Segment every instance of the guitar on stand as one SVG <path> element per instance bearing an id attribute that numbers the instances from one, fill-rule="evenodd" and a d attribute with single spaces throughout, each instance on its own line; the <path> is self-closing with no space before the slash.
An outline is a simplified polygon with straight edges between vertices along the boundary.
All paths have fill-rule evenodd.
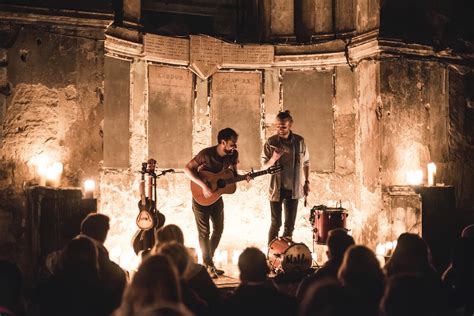
<path id="1" fill-rule="evenodd" d="M 154 232 L 165 224 L 166 217 L 156 207 L 156 199 L 157 195 L 156 186 L 156 179 L 175 170 L 169 169 L 163 170 L 160 174 L 156 174 L 156 160 L 150 159 L 146 162 L 142 163 L 141 178 L 139 186 L 140 198 L 138 205 L 139 212 L 135 222 L 139 228 L 132 238 L 132 245 L 135 253 L 137 254 L 141 251 L 148 250 L 152 248 L 155 242 Z"/>

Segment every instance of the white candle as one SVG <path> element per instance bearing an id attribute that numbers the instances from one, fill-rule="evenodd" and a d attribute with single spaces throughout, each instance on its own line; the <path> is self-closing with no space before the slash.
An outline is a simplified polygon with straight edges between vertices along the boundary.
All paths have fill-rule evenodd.
<path id="1" fill-rule="evenodd" d="M 240 255 L 242 252 L 242 250 L 233 250 L 233 255 L 232 262 L 235 266 L 236 265 L 238 264 L 238 260 Z"/>
<path id="2" fill-rule="evenodd" d="M 46 180 L 47 168 L 48 170 L 47 166 L 42 164 L 38 166 L 38 174 L 40 178 L 39 183 L 40 186 L 45 186 L 46 184 Z"/>
<path id="3" fill-rule="evenodd" d="M 220 259 L 222 265 L 227 265 L 228 263 L 228 252 L 227 250 L 224 250 L 221 252 Z"/>
<path id="4" fill-rule="evenodd" d="M 219 249 L 216 249 L 214 255 L 214 263 L 218 268 L 222 268 L 222 264 L 221 260 L 220 251 Z"/>
<path id="5" fill-rule="evenodd" d="M 379 244 L 381 243 L 377 244 L 376 249 L 376 254 L 380 256 L 384 256 L 386 251 L 386 245 L 384 244 Z"/>
<path id="6" fill-rule="evenodd" d="M 60 186 L 61 178 L 63 170 L 63 164 L 60 162 L 54 162 L 52 166 L 53 171 L 55 174 L 54 185 L 52 186 L 57 187 L 59 187 Z"/>
<path id="7" fill-rule="evenodd" d="M 427 167 L 428 171 L 428 184 L 429 186 L 433 186 L 434 184 L 434 179 L 436 172 L 436 167 L 435 163 L 428 163 Z"/>
<path id="8" fill-rule="evenodd" d="M 95 189 L 95 182 L 92 180 L 89 179 L 84 181 L 84 198 L 88 199 L 92 199 L 93 198 L 93 194 Z"/>
<path id="9" fill-rule="evenodd" d="M 383 267 L 385 264 L 385 257 L 381 255 L 376 255 L 377 260 L 378 260 L 381 267 Z"/>

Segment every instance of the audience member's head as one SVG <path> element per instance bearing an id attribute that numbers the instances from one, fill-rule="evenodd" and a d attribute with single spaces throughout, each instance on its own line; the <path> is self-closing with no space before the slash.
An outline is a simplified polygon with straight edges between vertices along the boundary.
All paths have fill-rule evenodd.
<path id="1" fill-rule="evenodd" d="M 338 279 L 344 284 L 351 284 L 355 282 L 364 282 L 364 279 L 370 278 L 373 279 L 383 279 L 384 277 L 383 272 L 380 267 L 380 265 L 373 251 L 366 247 L 361 245 L 353 245 L 348 248 L 345 254 L 340 268 L 338 272 Z"/>
<path id="2" fill-rule="evenodd" d="M 269 266 L 268 268 L 266 257 L 264 253 L 258 249 L 254 247 L 247 247 L 241 254 L 238 261 L 238 265 L 240 272 L 240 278 L 242 282 L 261 282 L 265 281 L 269 272 Z"/>
<path id="3" fill-rule="evenodd" d="M 22 305 L 22 293 L 23 279 L 20 270 L 16 264 L 5 260 L 0 260 L 0 306 L 9 309 L 11 312 L 20 314 Z"/>
<path id="4" fill-rule="evenodd" d="M 184 244 L 184 238 L 182 230 L 176 225 L 172 224 L 169 224 L 164 226 L 157 230 L 155 235 L 156 243 L 159 244 L 171 241 L 175 241 L 179 243 Z"/>
<path id="5" fill-rule="evenodd" d="M 384 268 L 388 277 L 398 273 L 417 273 L 427 276 L 429 276 L 436 273 L 431 262 L 430 254 L 428 246 L 424 240 L 418 235 L 411 233 L 402 233 L 397 240 L 397 244 L 390 258 Z"/>
<path id="6" fill-rule="evenodd" d="M 151 255 L 143 261 L 134 275 L 131 282 L 127 287 L 124 293 L 122 304 L 118 311 L 118 315 L 139 315 L 144 310 L 156 306 L 166 306 L 181 303 L 181 290 L 176 269 L 172 262 L 166 256 L 160 255 Z"/>
<path id="7" fill-rule="evenodd" d="M 300 305 L 299 316 L 311 316 L 315 315 L 322 316 L 335 316 L 358 315 L 354 301 L 354 297 L 351 292 L 347 287 L 343 287 L 341 283 L 337 279 L 325 278 L 311 285 L 306 292 Z"/>
<path id="8" fill-rule="evenodd" d="M 425 316 L 435 315 L 433 307 L 435 305 L 431 300 L 435 298 L 431 295 L 431 288 L 426 279 L 419 275 L 413 274 L 397 274 L 388 279 L 384 295 L 381 301 L 380 308 L 381 314 L 384 316 L 410 316 L 427 315 Z"/>
<path id="9" fill-rule="evenodd" d="M 190 262 L 190 256 L 188 251 L 186 247 L 182 244 L 175 241 L 171 241 L 160 245 L 158 248 L 153 248 L 152 255 L 156 254 L 160 254 L 165 256 L 169 258 L 173 262 L 177 269 L 179 276 L 182 277 L 186 272 Z"/>
<path id="10" fill-rule="evenodd" d="M 347 234 L 347 230 L 342 228 L 338 228 L 329 231 L 327 241 L 328 251 L 328 255 L 331 260 L 338 261 L 342 261 L 345 251 L 351 246 L 355 244 L 353 237 Z"/>
<path id="11" fill-rule="evenodd" d="M 81 223 L 81 229 L 80 227 L 81 234 L 85 235 L 98 241 L 104 243 L 106 239 L 110 226 L 110 220 L 108 216 L 103 214 L 97 213 L 89 213 L 86 217 Z"/>
<path id="12" fill-rule="evenodd" d="M 385 276 L 373 251 L 366 247 L 361 245 L 353 245 L 348 248 L 345 254 L 341 265 L 338 272 L 338 277 L 342 284 L 352 290 L 358 295 L 360 306 L 363 310 L 363 315 L 375 315 L 378 311 L 379 303 L 383 293 L 385 282 Z"/>
<path id="13" fill-rule="evenodd" d="M 466 238 L 470 238 L 474 239 L 474 224 L 473 224 L 466 226 L 463 230 L 460 237 Z"/>
<path id="14" fill-rule="evenodd" d="M 59 263 L 61 270 L 75 270 L 87 272 L 91 272 L 98 273 L 98 252 L 93 240 L 87 237 L 83 236 L 78 236 L 70 241 L 66 246 L 63 251 Z"/>

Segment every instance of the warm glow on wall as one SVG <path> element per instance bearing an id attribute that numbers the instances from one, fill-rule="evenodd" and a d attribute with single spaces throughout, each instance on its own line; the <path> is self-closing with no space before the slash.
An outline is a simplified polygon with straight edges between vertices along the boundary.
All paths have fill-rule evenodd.
<path id="1" fill-rule="evenodd" d="M 422 184 L 424 175 L 423 174 L 423 170 L 419 169 L 415 170 L 413 170 L 407 171 L 406 176 L 406 180 L 407 184 L 412 185 L 418 185 Z"/>

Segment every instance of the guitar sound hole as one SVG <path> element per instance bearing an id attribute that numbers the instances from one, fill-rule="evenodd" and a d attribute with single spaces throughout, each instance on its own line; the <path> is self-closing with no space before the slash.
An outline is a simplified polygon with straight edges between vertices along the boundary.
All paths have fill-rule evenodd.
<path id="1" fill-rule="evenodd" d="M 219 188 L 223 188 L 227 185 L 226 184 L 225 180 L 221 179 L 220 178 L 217 182 L 217 187 Z"/>

